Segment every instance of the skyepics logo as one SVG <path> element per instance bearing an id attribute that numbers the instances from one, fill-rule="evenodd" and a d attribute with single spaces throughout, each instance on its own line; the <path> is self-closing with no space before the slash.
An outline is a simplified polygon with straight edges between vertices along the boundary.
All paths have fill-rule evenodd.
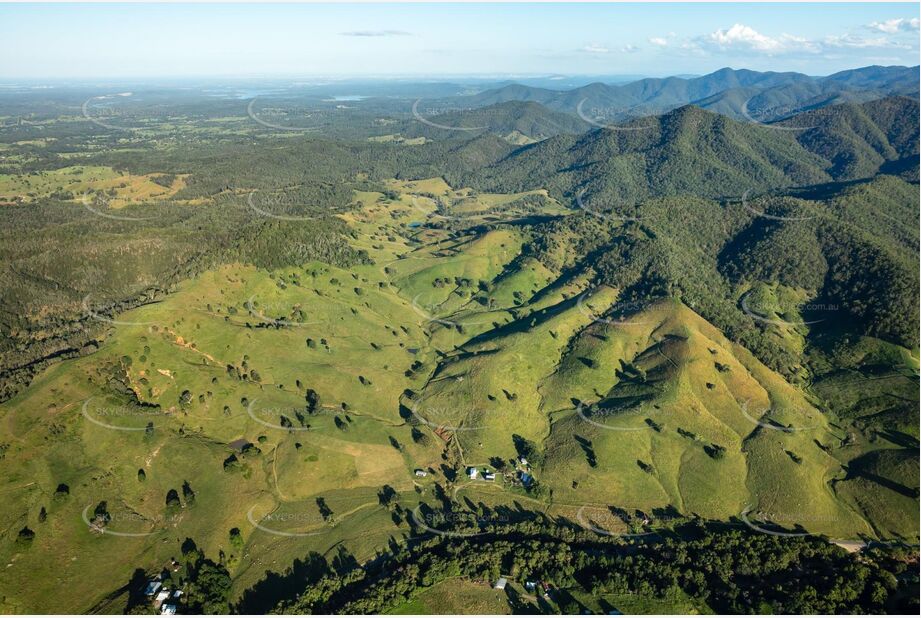
<path id="1" fill-rule="evenodd" d="M 293 132 L 314 132 L 319 130 L 316 124 L 320 118 L 321 113 L 317 110 L 311 110 L 301 106 L 277 102 L 269 105 L 257 105 L 258 97 L 254 97 L 247 105 L 246 112 L 249 118 L 260 125 L 270 129 Z"/>
<path id="2" fill-rule="evenodd" d="M 789 532 L 782 530 L 777 530 L 765 527 L 769 525 L 780 527 L 778 522 L 789 521 L 795 521 L 798 528 L 804 519 L 815 521 L 822 519 L 806 514 L 799 514 L 791 516 L 788 514 L 781 515 L 764 513 L 752 513 L 752 505 L 748 505 L 740 515 L 740 519 L 751 529 L 769 535 L 781 537 L 799 537 L 810 536 L 810 532 Z"/>
<path id="3" fill-rule="evenodd" d="M 637 222 L 642 220 L 652 218 L 648 215 L 640 216 L 636 213 L 639 205 L 633 204 L 628 206 L 621 204 L 602 204 L 590 203 L 583 198 L 587 189 L 582 189 L 576 195 L 576 201 L 578 208 L 594 216 L 602 219 L 625 222 Z M 632 214 L 627 214 L 620 212 L 629 210 Z"/>
<path id="4" fill-rule="evenodd" d="M 576 112 L 579 117 L 587 123 L 597 127 L 613 131 L 641 131 L 654 128 L 656 125 L 650 123 L 645 119 L 642 124 L 626 126 L 612 123 L 608 121 L 609 118 L 622 116 L 625 110 L 621 107 L 602 106 L 592 105 L 586 106 L 589 100 L 588 98 L 583 98 L 578 103 L 576 107 Z"/>
<path id="5" fill-rule="evenodd" d="M 308 410 L 309 401 L 305 403 L 305 407 L 301 409 L 293 407 L 263 406 L 257 407 L 255 403 L 259 400 L 254 399 L 247 404 L 247 414 L 256 422 L 267 427 L 287 432 L 300 431 L 308 431 L 312 428 L 308 422 L 308 418 L 322 413 L 329 415 L 329 411 L 321 407 L 317 407 L 313 410 Z"/>
<path id="6" fill-rule="evenodd" d="M 577 522 L 586 529 L 603 536 L 626 538 L 634 538 L 652 535 L 655 531 L 644 529 L 651 523 L 648 516 L 638 513 L 635 517 L 623 512 L 618 512 L 610 507 L 583 505 L 578 510 L 576 516 Z"/>
<path id="7" fill-rule="evenodd" d="M 616 326 L 641 325 L 649 322 L 629 317 L 640 314 L 654 305 L 657 301 L 649 300 L 620 301 L 602 310 L 600 307 L 596 307 L 589 295 L 592 291 L 586 291 L 577 297 L 576 306 L 578 311 L 591 319 L 592 323 L 601 323 Z"/>
<path id="8" fill-rule="evenodd" d="M 140 127 L 127 125 L 126 122 L 136 122 L 140 119 L 134 114 L 130 114 L 120 105 L 134 96 L 132 92 L 124 92 L 116 94 L 102 95 L 87 99 L 81 106 L 81 112 L 85 119 L 103 128 L 116 131 L 131 131 L 136 130 Z M 146 113 L 153 114 L 149 109 Z"/>
<path id="9" fill-rule="evenodd" d="M 756 112 L 752 112 L 752 101 L 759 95 L 754 95 L 744 101 L 740 107 L 740 113 L 748 122 L 776 130 L 787 131 L 805 131 L 816 128 L 816 121 L 835 112 L 827 108 L 804 110 L 800 107 L 788 105 L 780 105 L 768 107 L 759 107 Z"/>
<path id="10" fill-rule="evenodd" d="M 415 526 L 429 533 L 447 537 L 470 537 L 479 536 L 487 533 L 483 528 L 492 525 L 501 525 L 510 522 L 509 518 L 501 514 L 482 515 L 465 511 L 433 511 L 427 508 L 423 511 L 424 505 L 421 504 L 410 512 L 410 518 Z"/>
<path id="11" fill-rule="evenodd" d="M 468 418 L 480 419 L 486 411 L 481 409 L 467 410 L 454 406 L 450 407 L 427 404 L 423 399 L 412 404 L 410 410 L 411 414 L 419 421 L 440 432 L 447 431 L 454 432 L 479 430 L 486 428 L 481 425 L 465 426 L 461 423 Z"/>
<path id="12" fill-rule="evenodd" d="M 414 194 L 410 196 L 410 201 L 414 209 L 428 218 L 436 219 L 447 222 L 468 222 L 480 216 L 482 213 L 475 212 L 468 214 L 445 214 L 446 205 L 443 203 L 442 198 L 437 197 L 422 197 Z M 423 200 L 428 200 L 434 203 L 431 205 L 428 204 Z"/>
<path id="13" fill-rule="evenodd" d="M 411 112 L 413 117 L 418 121 L 429 126 L 443 130 L 468 132 L 484 130 L 487 126 L 458 126 L 435 122 L 424 116 L 423 113 L 431 117 L 435 117 L 447 114 L 469 111 L 472 108 L 465 108 L 445 106 L 437 107 L 430 107 L 426 109 L 420 110 L 420 105 L 423 99 L 420 98 L 414 101 Z"/>
<path id="14" fill-rule="evenodd" d="M 94 398 L 92 397 L 83 402 L 81 409 L 82 416 L 92 423 L 107 429 L 134 432 L 154 432 L 154 421 L 168 418 L 159 407 L 149 406 L 132 406 L 120 405 L 116 406 L 92 405 Z"/>
<path id="15" fill-rule="evenodd" d="M 113 214 L 113 212 L 120 212 L 129 207 L 139 205 L 135 203 L 128 203 L 122 204 L 117 208 L 113 208 L 113 200 L 109 197 L 103 194 L 97 192 L 93 193 L 87 191 L 82 194 L 78 200 L 86 210 L 95 215 L 101 217 L 114 220 L 127 221 L 142 221 L 154 219 L 152 216 L 142 217 L 123 214 Z"/>
<path id="16" fill-rule="evenodd" d="M 441 309 L 440 303 L 432 303 L 426 304 L 421 299 L 424 294 L 420 293 L 411 299 L 411 305 L 414 311 L 430 323 L 437 323 L 455 330 L 461 330 L 466 326 L 473 326 L 487 323 L 491 320 L 483 319 L 462 319 L 455 316 L 436 317 L 435 313 Z M 492 310 L 495 306 L 494 299 L 487 298 L 485 309 Z M 450 319 L 450 317 L 455 317 L 455 319 Z"/>
<path id="17" fill-rule="evenodd" d="M 145 99 L 143 94 L 139 95 L 131 91 L 97 96 L 87 99 L 81 106 L 81 111 L 84 118 L 94 124 L 110 131 L 133 132 L 174 126 L 176 122 L 186 120 L 182 113 L 173 106 L 169 106 Z"/>
<path id="18" fill-rule="evenodd" d="M 294 511 L 278 510 L 260 517 L 255 517 L 256 507 L 252 506 L 247 513 L 247 519 L 251 525 L 257 529 L 272 535 L 287 537 L 310 537 L 325 534 L 333 527 L 331 511 L 326 506 L 326 512 Z M 318 509 L 323 510 L 326 504 L 321 499 L 318 503 Z"/>
<path id="19" fill-rule="evenodd" d="M 309 209 L 303 198 L 296 195 L 284 193 L 267 193 L 259 191 L 252 191 L 247 195 L 245 202 L 248 208 L 261 216 L 286 221 L 311 221 L 320 218 L 313 215 L 290 214 Z"/>
<path id="20" fill-rule="evenodd" d="M 299 304 L 288 304 L 277 301 L 267 302 L 260 302 L 254 294 L 243 304 L 249 315 L 260 320 L 266 325 L 277 328 L 286 328 L 303 327 L 318 324 L 318 321 L 309 321 L 304 307 Z"/>
<path id="21" fill-rule="evenodd" d="M 625 432 L 646 431 L 654 428 L 654 425 L 646 421 L 639 425 L 633 418 L 638 408 L 626 406 L 615 406 L 596 404 L 592 406 L 587 406 L 580 402 L 576 408 L 576 413 L 582 421 L 604 430 Z M 630 417 L 629 421 L 616 420 L 620 417 Z M 583 444 L 583 448 L 591 450 L 591 446 Z"/>
<path id="22" fill-rule="evenodd" d="M 106 501 L 94 505 L 89 503 L 81 512 L 82 520 L 93 533 L 124 537 L 147 537 L 169 527 L 177 525 L 181 520 L 181 515 L 176 513 L 168 515 L 148 516 L 132 511 L 117 509 L 110 509 Z"/>
<path id="23" fill-rule="evenodd" d="M 775 308 L 769 306 L 753 297 L 754 291 L 748 291 L 739 300 L 740 307 L 744 313 L 753 319 L 760 322 L 779 326 L 798 327 L 807 326 L 821 322 L 825 318 L 805 321 L 790 321 L 782 319 L 778 316 Z M 813 303 L 806 303 L 798 306 L 798 310 L 803 313 L 832 312 L 840 309 L 836 304 Z"/>
<path id="24" fill-rule="evenodd" d="M 787 214 L 781 215 L 771 214 L 756 206 L 753 200 L 749 200 L 749 196 L 752 191 L 749 189 L 744 192 L 741 198 L 741 206 L 745 209 L 758 217 L 778 221 L 803 221 L 815 218 L 815 215 L 797 215 Z"/>
<path id="25" fill-rule="evenodd" d="M 812 415 L 806 412 L 796 409 L 787 410 L 773 407 L 757 412 L 749 409 L 750 399 L 740 404 L 740 409 L 744 417 L 754 424 L 766 429 L 788 433 L 816 429 L 821 426 Z M 809 421 L 809 424 L 799 427 L 789 424 L 785 425 L 773 418 L 781 415 L 785 417 L 793 416 L 797 418 L 802 418 Z"/>
<path id="26" fill-rule="evenodd" d="M 110 303 L 103 307 L 93 308 L 91 301 L 91 295 L 88 295 L 82 299 L 82 307 L 85 315 L 94 320 L 114 325 L 129 326 L 146 326 L 154 324 L 154 322 L 123 321 L 110 318 L 99 312 L 113 312 L 117 310 L 115 303 Z"/>

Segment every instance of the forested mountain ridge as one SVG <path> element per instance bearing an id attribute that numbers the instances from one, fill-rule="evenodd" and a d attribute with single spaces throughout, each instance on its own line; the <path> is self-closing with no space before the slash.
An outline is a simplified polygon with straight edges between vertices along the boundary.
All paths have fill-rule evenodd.
<path id="1" fill-rule="evenodd" d="M 891 89 L 897 94 L 909 95 L 913 94 L 917 97 L 918 88 L 919 66 L 907 67 L 875 65 L 841 71 L 826 77 L 824 81 L 839 83 L 882 90 Z"/>
<path id="2" fill-rule="evenodd" d="M 635 120 L 620 128 L 598 129 L 578 136 L 560 135 L 517 150 L 483 170 L 470 173 L 461 180 L 482 185 L 484 189 L 519 190 L 523 187 L 541 185 L 570 197 L 583 190 L 604 195 L 607 199 L 629 204 L 648 197 L 682 194 L 716 197 L 740 196 L 744 193 L 871 177 L 885 164 L 918 157 L 917 142 L 910 138 L 918 134 L 918 101 L 896 96 L 872 103 L 839 105 L 795 116 L 775 126 L 736 121 L 689 105 L 663 115 Z"/>
<path id="3" fill-rule="evenodd" d="M 598 113 L 609 122 L 658 113 L 689 104 L 694 104 L 702 107 L 717 106 L 715 110 L 742 119 L 753 113 L 761 121 L 777 120 L 820 104 L 853 98 L 859 100 L 895 95 L 903 95 L 918 98 L 918 67 L 892 67 L 872 66 L 838 73 L 825 77 L 813 77 L 793 72 L 762 72 L 724 68 L 707 75 L 691 78 L 648 78 L 621 85 L 595 83 L 567 91 L 557 91 L 515 84 L 465 97 L 451 99 L 459 104 L 481 106 L 516 100 L 537 102 L 555 110 L 576 114 L 580 107 L 584 116 L 595 117 Z"/>
<path id="4" fill-rule="evenodd" d="M 849 180 L 872 177 L 887 163 L 914 162 L 916 167 L 918 156 L 918 121 L 919 105 L 917 100 L 905 97 L 888 97 L 883 99 L 859 104 L 849 103 L 810 111 L 777 123 L 776 126 L 788 128 L 809 127 L 804 130 L 796 130 L 797 140 L 806 150 L 827 160 L 826 172 L 836 180 Z"/>

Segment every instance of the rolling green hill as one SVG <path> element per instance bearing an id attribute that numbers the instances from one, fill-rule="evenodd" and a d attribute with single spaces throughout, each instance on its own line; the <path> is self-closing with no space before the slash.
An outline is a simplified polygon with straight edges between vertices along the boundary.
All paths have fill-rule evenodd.
<path id="1" fill-rule="evenodd" d="M 820 365 L 804 367 L 805 382 L 795 383 L 759 360 L 730 329 L 702 317 L 715 306 L 747 319 L 736 303 L 739 285 L 721 277 L 718 256 L 756 218 L 736 204 L 724 216 L 734 224 L 701 237 L 703 256 L 680 250 L 690 230 L 676 217 L 662 227 L 606 222 L 585 213 L 568 213 L 545 194 L 536 211 L 525 195 L 486 194 L 449 186 L 441 179 L 387 181 L 383 191 L 357 191 L 340 219 L 352 251 L 366 258 L 346 269 L 311 259 L 259 268 L 234 262 L 193 276 L 163 300 L 121 314 L 97 352 L 46 368 L 31 386 L 1 405 L 6 533 L 0 553 L 9 566 L 0 576 L 4 610 L 123 609 L 127 593 L 111 582 L 129 582 L 135 569 L 157 570 L 174 556 L 187 538 L 206 556 L 218 556 L 232 581 L 231 602 L 269 602 L 271 574 L 313 552 L 330 561 L 366 561 L 388 544 L 403 543 L 418 532 L 411 509 L 521 504 L 560 520 L 580 520 L 580 507 L 655 514 L 654 519 L 748 520 L 765 527 L 844 538 L 917 539 L 917 437 L 904 428 L 896 435 L 867 420 L 869 402 L 853 402 L 833 371 L 865 372 L 869 361 L 824 357 L 833 368 L 811 389 L 808 378 Z M 793 313 L 809 280 L 788 280 L 785 271 L 751 270 L 741 256 L 764 250 L 754 247 L 730 259 L 740 277 L 789 290 Z M 763 337 L 778 337 L 791 353 L 819 343 L 812 325 L 798 326 L 785 312 L 786 323 L 764 326 Z M 887 367 L 899 369 L 908 389 L 917 388 L 917 358 L 891 343 Z M 725 211 L 719 202 L 700 200 L 683 203 L 697 213 Z M 468 466 L 495 470 L 496 480 L 467 479 Z M 517 457 L 527 457 L 532 481 L 522 482 Z M 682 199 L 655 201 L 650 208 L 675 209 Z M 785 247 L 779 231 L 764 237 L 776 247 Z M 74 582 L 73 592 L 65 597 L 51 591 Z M 35 533 L 27 543 L 16 536 L 24 527 Z M 884 348 L 868 338 L 867 352 Z"/>
<path id="2" fill-rule="evenodd" d="M 660 106 L 694 96 L 734 105 L 750 92 L 816 108 L 769 124 L 741 121 L 688 105 L 617 128 L 584 131 L 583 121 L 542 105 L 546 91 L 505 93 L 534 98 L 434 115 L 433 122 L 488 127 L 467 133 L 361 112 L 376 130 L 341 139 L 183 116 L 163 127 L 115 138 L 96 124 L 80 132 L 58 117 L 43 144 L 7 144 L 0 273 L 0 561 L 0 612 L 115 612 L 148 610 L 142 584 L 157 573 L 188 590 L 186 607 L 208 612 L 505 610 L 608 611 L 614 607 L 696 611 L 837 610 L 859 597 L 863 607 L 880 609 L 911 581 L 904 575 L 884 593 L 855 592 L 844 601 L 810 598 L 801 574 L 839 565 L 821 591 L 902 573 L 880 549 L 849 559 L 829 538 L 847 546 L 918 544 L 918 102 L 902 96 L 825 106 L 829 91 L 807 76 L 727 70 L 696 80 L 655 80 L 624 88 Z M 825 79 L 847 89 L 901 88 L 906 71 L 874 67 Z M 688 553 L 737 560 L 738 567 L 713 566 L 706 583 L 684 579 L 656 560 L 694 564 Z M 562 585 L 551 599 L 517 581 L 536 573 Z M 774 589 L 719 574 L 769 571 Z M 507 531 L 501 562 L 477 545 Z M 592 579 L 572 580 L 574 560 L 591 565 Z M 502 574 L 510 577 L 507 598 L 488 586 Z M 428 547 L 431 561 L 406 562 Z M 596 84 L 570 97 L 609 91 Z M 868 576 L 871 561 L 887 567 Z"/>

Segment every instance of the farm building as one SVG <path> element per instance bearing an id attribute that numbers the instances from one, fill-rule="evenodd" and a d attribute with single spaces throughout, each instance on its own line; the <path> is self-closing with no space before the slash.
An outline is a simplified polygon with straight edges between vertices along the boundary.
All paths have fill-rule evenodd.
<path id="1" fill-rule="evenodd" d="M 155 608 L 161 606 L 161 604 L 169 598 L 171 594 L 171 591 L 167 589 L 161 589 L 154 599 L 153 603 Z"/>
<path id="2" fill-rule="evenodd" d="M 162 583 L 158 580 L 150 580 L 145 589 L 145 596 L 152 596 L 156 594 L 160 589 L 162 587 Z"/>
<path id="3" fill-rule="evenodd" d="M 504 590 L 506 587 L 507 583 L 507 579 L 503 577 L 500 577 L 497 581 L 494 587 L 498 590 Z"/>

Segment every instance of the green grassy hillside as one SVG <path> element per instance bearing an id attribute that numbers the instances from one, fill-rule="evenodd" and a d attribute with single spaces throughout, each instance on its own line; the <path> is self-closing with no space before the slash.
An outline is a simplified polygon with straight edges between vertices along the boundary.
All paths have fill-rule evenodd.
<path id="1" fill-rule="evenodd" d="M 790 382 L 712 324 L 677 294 L 639 301 L 624 287 L 601 284 L 565 246 L 577 242 L 592 256 L 591 242 L 576 224 L 544 246 L 536 242 L 543 220 L 575 219 L 543 192 L 502 195 L 451 187 L 439 179 L 387 182 L 385 191 L 355 191 L 350 209 L 339 216 L 352 250 L 366 258 L 347 269 L 309 259 L 283 265 L 228 264 L 188 279 L 162 301 L 120 313 L 96 353 L 55 364 L 0 408 L 4 499 L 0 556 L 8 566 L 0 574 L 2 611 L 121 611 L 134 569 L 156 572 L 176 556 L 186 538 L 227 567 L 232 579 L 232 600 L 274 597 L 262 591 L 292 564 L 315 554 L 335 564 L 369 560 L 380 550 L 420 532 L 407 513 L 421 506 L 465 512 L 522 504 L 561 520 L 578 521 L 586 508 L 651 514 L 656 522 L 692 517 L 728 521 L 747 513 L 752 522 L 843 538 L 917 538 L 917 450 L 864 423 L 868 403 L 855 402 L 830 373 L 814 393 Z M 455 608 L 454 592 L 440 583 L 394 611 Z M 484 610 L 500 608 L 490 589 L 468 582 Z M 468 465 L 497 472 L 495 480 L 466 479 Z M 908 350 L 888 344 L 900 362 L 917 366 Z M 607 524 L 612 531 L 628 530 L 626 517 Z"/>

